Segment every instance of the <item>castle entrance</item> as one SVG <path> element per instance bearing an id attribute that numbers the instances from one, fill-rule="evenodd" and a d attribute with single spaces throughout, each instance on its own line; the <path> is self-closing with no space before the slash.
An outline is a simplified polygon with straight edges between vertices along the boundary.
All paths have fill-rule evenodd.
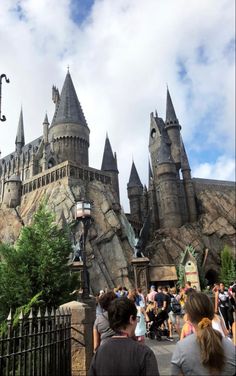
<path id="1" fill-rule="evenodd" d="M 217 270 L 209 269 L 205 275 L 206 280 L 207 278 L 208 284 L 209 286 L 214 285 L 214 283 L 218 282 L 218 273 L 215 271 Z"/>

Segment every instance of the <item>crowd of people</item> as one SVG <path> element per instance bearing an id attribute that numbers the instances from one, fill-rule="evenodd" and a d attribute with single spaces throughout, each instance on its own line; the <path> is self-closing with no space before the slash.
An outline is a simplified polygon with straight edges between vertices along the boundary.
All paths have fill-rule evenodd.
<path id="1" fill-rule="evenodd" d="M 153 284 L 150 288 L 150 292 L 145 296 L 140 288 L 128 290 L 120 285 L 112 291 L 101 290 L 97 298 L 96 318 L 93 331 L 94 341 L 94 355 L 89 372 L 89 376 L 122 375 L 159 375 L 157 362 L 154 354 L 150 348 L 145 345 L 145 338 L 159 341 L 163 339 L 171 341 L 177 340 L 171 363 L 171 375 L 235 375 L 235 347 L 236 343 L 235 332 L 235 283 L 226 290 L 223 284 L 216 284 L 213 289 L 214 297 L 214 305 L 205 293 L 197 292 L 188 281 L 185 286 L 178 290 L 174 287 L 170 288 L 160 286 L 156 289 Z"/>

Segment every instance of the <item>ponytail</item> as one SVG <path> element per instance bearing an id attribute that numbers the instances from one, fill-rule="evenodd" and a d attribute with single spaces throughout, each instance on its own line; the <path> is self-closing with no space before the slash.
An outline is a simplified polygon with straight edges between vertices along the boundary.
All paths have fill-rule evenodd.
<path id="1" fill-rule="evenodd" d="M 200 349 L 201 363 L 207 368 L 208 368 L 212 375 L 219 374 L 224 367 L 225 363 L 225 357 L 221 333 L 216 330 L 212 329 L 212 320 L 214 316 L 214 310 L 213 305 L 209 298 L 206 294 L 200 292 L 196 292 L 189 295 L 186 302 L 185 307 L 187 313 L 189 317 L 191 322 L 196 325 L 197 323 L 197 328 L 196 333 L 197 339 Z"/>
<path id="2" fill-rule="evenodd" d="M 198 324 L 198 329 L 196 332 L 197 338 L 200 348 L 200 353 L 202 364 L 210 370 L 213 371 L 215 370 L 220 371 L 224 368 L 225 362 L 225 358 L 224 351 L 222 343 L 222 334 L 218 331 L 213 329 L 211 321 L 207 318 L 203 318 Z"/>

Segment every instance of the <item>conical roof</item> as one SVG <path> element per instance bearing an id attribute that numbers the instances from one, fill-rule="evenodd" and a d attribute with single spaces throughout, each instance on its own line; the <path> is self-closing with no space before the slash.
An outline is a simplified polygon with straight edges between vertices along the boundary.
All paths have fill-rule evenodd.
<path id="1" fill-rule="evenodd" d="M 58 124 L 73 123 L 79 124 L 87 127 L 87 123 L 82 109 L 75 90 L 69 71 L 68 70 L 65 80 L 61 93 L 59 103 L 56 109 L 52 123 L 53 126 Z"/>
<path id="2" fill-rule="evenodd" d="M 129 181 L 127 185 L 128 189 L 130 187 L 143 187 L 143 186 L 140 180 L 136 167 L 134 163 L 134 161 L 133 160 L 132 164 L 130 176 Z"/>
<path id="3" fill-rule="evenodd" d="M 45 117 L 43 123 L 44 124 L 49 124 L 47 113 L 46 112 Z"/>
<path id="4" fill-rule="evenodd" d="M 23 112 L 21 107 L 21 110 L 18 124 L 17 133 L 16 137 L 15 144 L 20 143 L 22 147 L 25 145 L 24 131 L 23 116 Z"/>
<path id="5" fill-rule="evenodd" d="M 103 171 L 118 171 L 117 167 L 117 163 L 116 159 L 113 154 L 110 142 L 107 134 L 106 136 L 103 157 L 101 169 Z"/>
<path id="6" fill-rule="evenodd" d="M 174 107 L 172 101 L 169 91 L 168 87 L 167 89 L 167 93 L 166 108 L 166 124 L 173 123 L 174 123 L 178 124 L 178 120 L 176 116 Z"/>

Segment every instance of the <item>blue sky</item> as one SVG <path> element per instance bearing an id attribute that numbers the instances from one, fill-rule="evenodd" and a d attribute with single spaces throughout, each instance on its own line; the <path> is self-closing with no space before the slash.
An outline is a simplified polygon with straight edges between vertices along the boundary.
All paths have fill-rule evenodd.
<path id="1" fill-rule="evenodd" d="M 6 73 L 12 81 L 9 85 L 3 83 L 2 113 L 7 116 L 7 122 L 0 124 L 0 148 L 3 156 L 13 151 L 21 104 L 23 108 L 26 143 L 42 135 L 42 122 L 47 111 L 50 122 L 54 112 L 54 106 L 51 100 L 51 88 L 54 83 L 61 90 L 68 66 L 90 129 L 90 166 L 100 169 L 106 133 L 108 132 L 113 150 L 117 153 L 120 175 L 121 197 L 125 210 L 129 209 L 126 194 L 126 188 L 133 158 L 143 184 L 147 184 L 148 174 L 148 145 L 150 112 L 156 110 L 165 120 L 166 88 L 168 84 L 177 116 L 182 127 L 182 134 L 191 165 L 193 176 L 225 180 L 235 180 L 235 2 L 231 0 L 126 0 L 1 0 L 0 17 L 1 73 Z"/>

